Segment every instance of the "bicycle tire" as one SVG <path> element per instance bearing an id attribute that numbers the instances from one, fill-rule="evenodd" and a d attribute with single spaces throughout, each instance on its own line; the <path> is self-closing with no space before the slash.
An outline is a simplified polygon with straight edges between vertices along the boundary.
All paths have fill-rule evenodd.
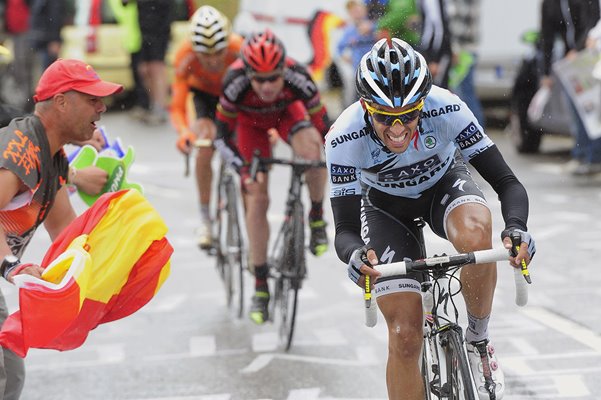
<path id="1" fill-rule="evenodd" d="M 304 235 L 304 220 L 302 203 L 298 202 L 293 204 L 290 217 L 288 234 L 284 238 L 283 242 L 284 246 L 284 255 L 282 265 L 280 303 L 280 320 L 279 331 L 280 341 L 287 352 L 290 348 L 293 340 L 298 303 L 298 291 L 300 288 L 306 272 L 305 260 Z"/>
<path id="2" fill-rule="evenodd" d="M 225 290 L 226 304 L 229 309 L 235 309 L 238 318 L 242 318 L 244 309 L 243 276 L 244 267 L 243 260 L 243 245 L 238 216 L 236 187 L 232 177 L 226 175 L 225 167 L 221 167 L 217 188 L 216 218 L 217 224 L 216 240 L 214 242 L 217 268 Z M 235 294 L 237 294 L 237 306 L 233 307 Z"/>
<path id="3" fill-rule="evenodd" d="M 244 257 L 242 233 L 240 228 L 238 206 L 238 196 L 237 189 L 231 177 L 225 184 L 225 190 L 227 205 L 227 216 L 226 255 L 228 268 L 226 285 L 228 294 L 228 307 L 232 307 L 234 302 L 234 296 L 237 301 L 236 309 L 238 318 L 242 318 L 244 310 Z"/>
<path id="4" fill-rule="evenodd" d="M 444 335 L 442 340 L 446 342 L 445 349 L 445 355 L 447 366 L 447 382 L 450 386 L 449 388 L 450 392 L 448 398 L 454 400 L 477 400 L 478 396 L 475 390 L 471 370 L 464 345 L 463 338 L 460 330 L 454 329 L 449 329 L 441 334 Z"/>
<path id="5" fill-rule="evenodd" d="M 422 349 L 421 370 L 422 379 L 424 387 L 424 398 L 427 400 L 433 400 L 441 398 L 436 395 L 436 379 L 438 366 L 434 359 L 434 351 L 433 353 L 434 345 L 433 340 L 430 335 L 424 334 L 423 345 Z M 439 377 L 438 379 L 438 385 L 440 382 Z"/>
<path id="6" fill-rule="evenodd" d="M 223 240 L 225 233 L 225 227 L 226 225 L 224 221 L 225 215 L 224 211 L 225 203 L 224 196 L 222 191 L 223 173 L 223 167 L 222 165 L 220 172 L 216 189 L 217 192 L 215 204 L 215 214 L 216 228 L 213 241 L 213 249 L 216 260 L 216 268 L 220 278 L 223 283 L 226 281 L 225 272 L 226 267 L 225 252 Z M 226 291 L 226 304 L 229 304 L 228 298 L 228 294 Z"/>

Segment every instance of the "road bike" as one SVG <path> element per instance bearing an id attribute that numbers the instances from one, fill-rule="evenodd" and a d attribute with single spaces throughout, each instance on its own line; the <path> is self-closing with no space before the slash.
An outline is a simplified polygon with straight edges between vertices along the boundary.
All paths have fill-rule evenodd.
<path id="1" fill-rule="evenodd" d="M 425 273 L 428 277 L 422 284 L 422 291 L 424 314 L 424 330 L 421 363 L 422 378 L 425 390 L 425 399 L 478 400 L 478 384 L 474 379 L 468 358 L 466 342 L 462 328 L 459 323 L 459 312 L 454 298 L 461 292 L 461 283 L 456 274 L 462 266 L 469 264 L 482 264 L 506 260 L 510 257 L 507 248 L 477 251 L 460 254 L 436 256 L 413 261 L 407 260 L 400 262 L 373 266 L 385 277 L 405 274 L 413 271 Z M 522 278 L 523 272 L 515 268 L 516 304 L 523 307 L 527 302 L 527 282 Z M 375 326 L 377 322 L 377 302 L 366 300 L 366 326 Z M 520 236 L 511 238 L 515 249 L 520 244 Z M 420 234 L 423 244 L 423 221 L 419 220 Z M 495 391 L 493 387 L 487 390 Z"/>
<path id="2" fill-rule="evenodd" d="M 227 306 L 235 311 L 238 318 L 242 318 L 244 311 L 244 275 L 247 268 L 246 245 L 244 238 L 245 227 L 239 179 L 237 173 L 219 157 L 219 170 L 214 192 L 216 192 L 213 203 L 213 214 L 216 222 L 213 226 L 213 244 L 208 253 L 216 257 L 216 268 L 224 285 Z M 194 149 L 213 145 L 211 140 L 198 140 L 193 145 Z M 188 161 L 185 172 L 189 173 Z"/>
<path id="3" fill-rule="evenodd" d="M 306 170 L 313 168 L 325 168 L 325 163 L 321 161 L 297 160 L 289 160 L 273 158 L 260 158 L 256 153 L 252 160 L 250 170 L 251 177 L 255 179 L 258 170 L 275 164 L 289 166 L 291 170 L 291 177 L 285 206 L 284 219 L 268 255 L 270 270 L 270 276 L 273 280 L 274 284 L 273 296 L 270 305 L 270 319 L 278 325 L 280 343 L 287 352 L 290 348 L 292 343 L 298 304 L 298 292 L 307 274 L 305 251 L 305 226 L 304 207 L 301 196 L 302 188 L 304 181 L 303 175 Z"/>

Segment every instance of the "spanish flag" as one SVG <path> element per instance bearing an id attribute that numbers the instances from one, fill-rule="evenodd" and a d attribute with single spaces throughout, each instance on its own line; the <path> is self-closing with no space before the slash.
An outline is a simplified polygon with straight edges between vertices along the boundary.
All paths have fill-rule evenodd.
<path id="1" fill-rule="evenodd" d="M 345 24 L 344 20 L 336 15 L 328 11 L 318 10 L 308 24 L 308 32 L 313 51 L 313 58 L 308 65 L 313 77 L 317 81 L 322 80 L 326 69 L 331 65 L 332 61 L 331 48 L 332 48 L 331 39 L 332 30 L 341 27 Z"/>
<path id="2" fill-rule="evenodd" d="M 15 284 L 19 289 L 19 310 L 9 316 L 0 333 L 0 344 L 24 358 L 30 348 L 45 348 L 63 351 L 77 348 L 83 344 L 90 331 L 100 324 L 116 320 L 132 314 L 152 299 L 169 275 L 172 247 L 166 238 L 167 228 L 159 214 L 137 190 L 129 189 L 102 195 L 97 202 L 68 226 L 54 242 L 47 252 L 41 265 L 45 269 L 41 280 L 29 275 L 18 275 L 14 278 Z"/>

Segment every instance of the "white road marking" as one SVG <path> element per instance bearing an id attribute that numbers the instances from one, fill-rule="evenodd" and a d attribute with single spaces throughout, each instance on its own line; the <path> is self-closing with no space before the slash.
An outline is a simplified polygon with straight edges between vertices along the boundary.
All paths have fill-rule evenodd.
<path id="1" fill-rule="evenodd" d="M 39 355 L 41 360 L 39 364 L 32 363 L 28 363 L 27 368 L 28 371 L 58 370 L 65 369 L 94 368 L 102 365 L 117 364 L 124 362 L 125 358 L 125 345 L 121 343 L 111 343 L 113 344 L 101 345 L 87 345 L 74 351 L 80 354 L 88 352 L 96 353 L 96 358 L 91 360 L 77 361 L 69 361 L 68 357 L 64 357 L 68 360 L 58 363 L 50 363 L 43 361 L 42 351 L 41 349 Z M 36 354 L 32 352 L 31 355 Z"/>
<path id="2" fill-rule="evenodd" d="M 596 333 L 589 329 L 551 312 L 541 307 L 530 306 L 519 310 L 520 312 L 554 330 L 582 344 L 587 347 L 592 349 L 601 354 L 601 337 Z"/>
<path id="3" fill-rule="evenodd" d="M 262 352 L 275 351 L 279 344 L 278 332 L 272 331 L 274 332 L 268 332 L 256 334 L 252 335 L 252 348 L 253 352 Z"/>
<path id="4" fill-rule="evenodd" d="M 510 343 L 517 349 L 518 349 L 521 354 L 528 356 L 536 355 L 540 353 L 536 347 L 531 344 L 528 340 L 521 338 L 509 338 L 508 341 Z"/>
<path id="5" fill-rule="evenodd" d="M 303 389 L 299 389 L 291 390 L 288 395 L 287 400 L 318 400 L 321 389 L 319 388 L 307 388 Z"/>
<path id="6" fill-rule="evenodd" d="M 564 376 L 554 376 L 553 379 L 556 387 L 558 391 L 558 395 L 568 397 L 580 397 L 592 395 L 590 391 L 589 391 L 584 383 L 582 375 L 566 375 Z"/>
<path id="7" fill-rule="evenodd" d="M 231 394 L 214 394 L 212 395 L 190 396 L 165 397 L 148 398 L 132 399 L 135 400 L 231 400 Z"/>
<path id="8" fill-rule="evenodd" d="M 153 301 L 140 310 L 143 312 L 150 313 L 161 313 L 174 311 L 176 309 L 186 302 L 188 295 L 184 293 L 178 293 L 178 294 L 159 296 L 153 299 Z"/>
<path id="9" fill-rule="evenodd" d="M 274 359 L 278 359 L 316 364 L 335 365 L 345 367 L 367 366 L 374 365 L 380 362 L 374 355 L 374 349 L 370 347 L 359 347 L 355 350 L 357 357 L 356 359 L 337 359 L 320 357 L 278 353 L 263 354 L 258 356 L 247 366 L 240 370 L 241 373 L 254 373 L 264 368 Z"/>
<path id="10" fill-rule="evenodd" d="M 191 357 L 202 357 L 211 356 L 216 354 L 216 343 L 215 336 L 211 335 L 205 336 L 194 336 L 189 339 L 190 352 Z"/>
<path id="11" fill-rule="evenodd" d="M 179 189 L 170 188 L 163 186 L 156 185 L 148 182 L 143 182 L 142 184 L 145 196 L 151 196 L 169 199 L 180 199 L 184 198 L 183 190 Z"/>

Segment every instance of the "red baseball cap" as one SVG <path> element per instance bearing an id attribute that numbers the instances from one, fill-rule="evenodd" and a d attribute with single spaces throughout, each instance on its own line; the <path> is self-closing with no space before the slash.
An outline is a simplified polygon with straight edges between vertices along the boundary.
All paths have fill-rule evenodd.
<path id="1" fill-rule="evenodd" d="M 57 94 L 66 92 L 72 90 L 98 97 L 104 97 L 118 93 L 123 90 L 123 86 L 121 85 L 101 80 L 98 75 L 91 66 L 79 60 L 73 59 L 58 59 L 49 66 L 43 73 L 39 81 L 33 98 L 35 102 L 47 100 Z"/>

